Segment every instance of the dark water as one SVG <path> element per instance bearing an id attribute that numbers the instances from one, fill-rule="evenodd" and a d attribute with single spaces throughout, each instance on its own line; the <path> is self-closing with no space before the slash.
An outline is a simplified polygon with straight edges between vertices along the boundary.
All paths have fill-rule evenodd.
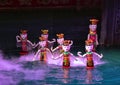
<path id="1" fill-rule="evenodd" d="M 63 69 L 62 67 L 54 65 L 49 65 L 43 62 L 37 61 L 31 62 L 33 61 L 28 61 L 20 59 L 20 55 L 19 57 L 16 57 L 15 55 L 8 55 L 11 56 L 13 57 L 10 59 L 5 59 L 2 57 L 9 56 L 1 53 L 3 52 L 1 50 L 0 67 L 0 85 L 62 85 L 62 84 L 66 85 L 70 85 L 93 84 L 97 84 L 95 85 L 101 84 L 106 85 L 104 84 L 111 85 L 116 85 L 120 84 L 120 55 L 120 49 L 112 48 L 103 48 L 98 50 L 99 53 L 103 53 L 104 56 L 102 60 L 102 61 L 106 62 L 104 64 L 98 65 L 92 70 L 86 70 L 86 68 L 84 67 L 79 66 L 77 67 L 72 67 L 69 69 Z M 21 57 L 26 57 L 30 59 L 30 57 L 33 55 L 26 55 L 28 56 L 23 56 Z"/>

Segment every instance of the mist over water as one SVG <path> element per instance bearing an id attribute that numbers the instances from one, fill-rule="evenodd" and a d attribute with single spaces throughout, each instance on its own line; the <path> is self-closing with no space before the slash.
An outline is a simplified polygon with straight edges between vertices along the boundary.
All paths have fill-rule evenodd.
<path id="1" fill-rule="evenodd" d="M 35 53 L 29 53 L 31 54 L 21 56 L 17 58 L 13 56 L 13 58 L 9 59 L 5 59 L 3 54 L 1 50 L 0 53 L 0 85 L 27 85 L 25 84 L 34 85 L 39 85 L 56 84 L 60 84 L 58 83 L 64 84 L 74 82 L 75 78 L 78 82 L 77 83 L 85 82 L 86 80 L 86 71 L 84 66 L 83 68 L 83 65 L 76 67 L 76 66 L 72 68 L 69 70 L 63 70 L 61 66 L 54 65 L 39 61 L 32 61 L 34 54 Z M 102 79 L 101 75 L 97 75 L 101 73 L 100 72 L 96 70 L 93 72 L 96 74 L 98 74 L 93 77 L 94 81 L 95 80 L 101 81 Z M 79 72 L 79 76 L 78 74 Z"/>
<path id="2" fill-rule="evenodd" d="M 46 72 L 45 74 L 46 71 L 45 71 L 43 66 L 40 66 L 40 62 L 34 62 L 28 61 L 31 59 L 27 60 L 28 57 L 24 56 L 21 56 L 21 57 L 17 59 L 14 59 L 10 60 L 12 59 L 7 60 L 3 59 L 5 56 L 4 57 L 1 50 L 0 55 L 0 85 L 16 85 L 22 82 L 29 81 L 44 80 L 45 76 Z"/>

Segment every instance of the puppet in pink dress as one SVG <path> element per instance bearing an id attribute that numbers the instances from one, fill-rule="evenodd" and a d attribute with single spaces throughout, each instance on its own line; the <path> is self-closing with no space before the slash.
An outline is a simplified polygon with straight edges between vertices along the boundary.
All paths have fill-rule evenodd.
<path id="1" fill-rule="evenodd" d="M 33 48 L 34 44 L 32 44 L 32 42 L 28 40 L 27 34 L 27 30 L 21 30 L 21 31 L 20 35 L 18 35 L 16 36 L 17 46 L 22 48 L 21 52 L 19 53 L 22 54 L 27 54 L 29 50 L 32 50 L 32 46 Z"/>
<path id="2" fill-rule="evenodd" d="M 57 40 L 58 46 L 53 49 L 54 48 L 51 48 L 52 52 L 55 57 L 59 56 L 62 52 L 64 52 L 63 48 L 62 47 L 64 40 L 64 34 L 62 33 L 58 34 L 55 35 L 59 38 Z"/>
<path id="3" fill-rule="evenodd" d="M 48 35 L 48 30 L 44 29 L 42 29 L 41 32 L 42 32 L 41 37 L 44 37 L 44 39 L 46 42 L 46 47 L 51 50 L 52 46 L 53 48 L 54 42 L 56 42 L 55 38 L 54 40 L 53 38 L 52 41 L 49 41 L 48 39 L 49 33 Z"/>
<path id="4" fill-rule="evenodd" d="M 97 24 L 98 20 L 96 19 L 90 19 L 91 23 L 89 26 L 90 32 L 89 30 L 88 39 L 87 37 L 88 41 L 90 38 L 93 42 L 93 51 L 96 51 L 96 48 L 99 43 L 98 44 L 98 40 L 97 29 L 96 31 L 97 27 Z"/>

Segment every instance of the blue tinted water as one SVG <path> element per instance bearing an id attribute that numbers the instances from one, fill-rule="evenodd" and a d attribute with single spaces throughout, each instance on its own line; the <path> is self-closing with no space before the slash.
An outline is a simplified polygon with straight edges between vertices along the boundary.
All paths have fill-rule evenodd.
<path id="1" fill-rule="evenodd" d="M 64 69 L 59 66 L 45 64 L 44 62 L 36 61 L 33 62 L 29 61 L 25 61 L 17 62 L 17 59 L 8 60 L 0 59 L 0 85 L 79 85 L 84 84 L 82 85 L 88 84 L 92 84 L 99 85 L 97 84 L 110 85 L 116 85 L 120 84 L 120 50 L 118 49 L 105 49 L 107 48 L 98 51 L 101 53 L 102 52 L 104 56 L 102 60 L 103 61 L 107 62 L 106 63 L 96 66 L 95 67 L 93 70 L 86 70 L 86 68 L 84 67 L 72 67 L 69 69 Z"/>

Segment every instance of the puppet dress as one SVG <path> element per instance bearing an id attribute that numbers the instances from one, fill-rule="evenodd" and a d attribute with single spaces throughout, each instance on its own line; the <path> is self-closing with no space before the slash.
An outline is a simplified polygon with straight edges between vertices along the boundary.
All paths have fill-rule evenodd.
<path id="1" fill-rule="evenodd" d="M 89 69 L 92 69 L 94 66 L 94 64 L 92 56 L 92 52 L 87 52 L 87 56 L 86 54 L 87 60 L 87 67 L 85 68 Z"/>
<path id="2" fill-rule="evenodd" d="M 93 50 L 91 51 L 95 51 L 96 45 L 96 37 L 97 39 L 96 34 L 90 34 L 90 38 L 93 42 Z"/>
<path id="3" fill-rule="evenodd" d="M 70 66 L 70 57 L 68 56 L 70 56 L 69 52 L 64 52 L 63 55 L 63 68 L 69 68 Z"/>

